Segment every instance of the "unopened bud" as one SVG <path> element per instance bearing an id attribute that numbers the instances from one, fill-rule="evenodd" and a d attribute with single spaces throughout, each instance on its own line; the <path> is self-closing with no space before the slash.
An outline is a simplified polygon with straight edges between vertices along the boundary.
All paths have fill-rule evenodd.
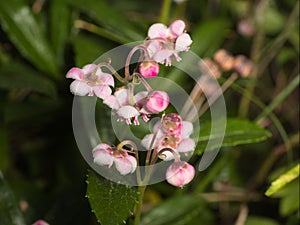
<path id="1" fill-rule="evenodd" d="M 214 55 L 214 59 L 224 71 L 228 71 L 232 69 L 234 65 L 234 57 L 229 54 L 226 50 L 222 49 L 219 49 Z"/>
<path id="2" fill-rule="evenodd" d="M 150 61 L 144 61 L 140 63 L 139 67 L 139 71 L 141 75 L 145 78 L 151 78 L 157 76 L 157 75 L 159 72 L 159 66 L 157 62 L 152 60 Z"/>
<path id="3" fill-rule="evenodd" d="M 168 182 L 169 183 L 174 186 L 181 187 L 182 187 L 190 182 L 191 182 L 194 177 L 195 173 L 195 171 L 194 167 L 189 164 L 188 163 L 183 161 L 178 161 L 180 162 L 175 162 L 172 164 L 170 166 L 167 170 L 166 173 L 166 178 Z"/>
<path id="4" fill-rule="evenodd" d="M 166 92 L 162 91 L 154 91 L 147 97 L 145 106 L 147 110 L 148 111 L 152 113 L 158 113 L 164 111 L 167 107 L 169 103 L 170 100 L 168 95 Z"/>
<path id="5" fill-rule="evenodd" d="M 238 26 L 237 28 L 239 33 L 244 36 L 250 37 L 254 35 L 255 31 L 255 26 L 254 28 L 253 22 L 248 19 L 244 19 L 240 21 L 239 20 Z"/>

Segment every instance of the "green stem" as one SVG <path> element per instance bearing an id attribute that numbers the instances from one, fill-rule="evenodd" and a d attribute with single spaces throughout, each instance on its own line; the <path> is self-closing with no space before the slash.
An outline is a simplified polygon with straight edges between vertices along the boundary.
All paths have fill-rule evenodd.
<path id="1" fill-rule="evenodd" d="M 172 2 L 172 0 L 164 0 L 163 3 L 160 17 L 159 21 L 162 23 L 166 24 L 168 21 L 170 10 Z"/>
<path id="2" fill-rule="evenodd" d="M 147 186 L 143 186 L 141 184 L 138 188 L 138 199 L 136 203 L 136 209 L 135 216 L 134 225 L 139 225 L 141 216 L 141 210 L 143 202 L 144 195 L 146 187 Z"/>

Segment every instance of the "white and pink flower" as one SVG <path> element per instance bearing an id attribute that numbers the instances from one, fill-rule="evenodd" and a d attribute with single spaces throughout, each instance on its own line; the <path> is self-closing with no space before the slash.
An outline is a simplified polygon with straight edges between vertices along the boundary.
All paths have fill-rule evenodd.
<path id="1" fill-rule="evenodd" d="M 149 28 L 148 33 L 149 40 L 145 42 L 150 58 L 159 63 L 165 64 L 166 66 L 170 66 L 172 62 L 171 61 L 171 55 L 178 61 L 182 60 L 181 59 L 178 54 L 179 52 L 188 51 L 192 41 L 189 34 L 184 31 L 186 26 L 183 20 L 176 20 L 168 27 L 161 23 L 154 24 Z"/>
<path id="2" fill-rule="evenodd" d="M 136 158 L 128 154 L 126 150 L 114 148 L 104 143 L 98 145 L 93 149 L 93 153 L 94 163 L 101 166 L 107 166 L 110 168 L 114 163 L 116 168 L 122 175 L 128 175 L 126 174 L 132 173 L 136 170 L 137 164 Z"/>
<path id="3" fill-rule="evenodd" d="M 181 117 L 177 114 L 173 113 L 165 116 L 161 123 L 160 121 L 154 125 L 152 134 L 149 134 L 144 137 L 141 142 L 144 147 L 149 150 L 154 148 L 158 153 L 164 149 L 171 149 L 176 152 L 185 154 L 186 155 L 193 152 L 195 148 L 195 144 L 194 140 L 189 137 L 193 131 L 193 124 L 188 121 L 182 121 Z M 162 159 L 168 161 L 174 159 L 173 153 L 169 151 L 164 151 Z"/>
<path id="4" fill-rule="evenodd" d="M 166 178 L 167 182 L 174 186 L 183 188 L 182 187 L 190 182 L 191 182 L 194 177 L 195 173 L 195 171 L 194 167 L 186 162 L 182 161 L 177 161 L 179 162 L 175 162 L 169 166 L 166 172 Z"/>
<path id="5" fill-rule="evenodd" d="M 66 77 L 74 79 L 70 86 L 70 90 L 74 95 L 83 96 L 87 95 L 91 96 L 95 95 L 103 100 L 110 96 L 112 92 L 111 88 L 108 86 L 114 87 L 114 80 L 111 74 L 105 73 L 95 64 L 87 64 L 82 69 L 75 67 L 71 68 L 67 73 Z"/>

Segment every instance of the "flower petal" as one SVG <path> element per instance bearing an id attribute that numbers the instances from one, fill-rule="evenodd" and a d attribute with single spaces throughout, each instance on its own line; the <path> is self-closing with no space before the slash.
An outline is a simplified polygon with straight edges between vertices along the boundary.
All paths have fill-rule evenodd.
<path id="1" fill-rule="evenodd" d="M 187 138 L 192 134 L 193 130 L 193 124 L 191 122 L 187 121 L 183 121 L 182 128 L 182 132 L 181 137 L 182 139 Z"/>
<path id="2" fill-rule="evenodd" d="M 125 175 L 131 173 L 133 170 L 133 166 L 131 162 L 132 161 L 130 161 L 125 158 L 114 158 L 115 165 L 117 170 L 123 175 Z"/>
<path id="3" fill-rule="evenodd" d="M 137 109 L 132 106 L 128 105 L 124 106 L 122 106 L 117 112 L 117 113 L 119 116 L 124 118 L 125 119 L 129 119 L 133 117 L 138 116 L 140 114 L 137 110 Z"/>
<path id="4" fill-rule="evenodd" d="M 125 157 L 127 158 L 126 159 L 131 163 L 132 167 L 132 169 L 130 173 L 132 173 L 136 170 L 137 166 L 137 162 L 136 158 L 130 155 L 129 155 Z"/>
<path id="5" fill-rule="evenodd" d="M 112 91 L 110 87 L 106 85 L 97 85 L 99 86 L 95 86 L 94 85 L 93 90 L 97 97 L 98 97 L 104 100 L 110 96 L 111 96 Z"/>
<path id="6" fill-rule="evenodd" d="M 188 48 L 192 43 L 192 41 L 189 34 L 185 33 L 181 35 L 176 39 L 175 46 L 175 50 L 178 51 L 184 51 L 188 50 Z"/>
<path id="7" fill-rule="evenodd" d="M 148 52 L 150 57 L 151 58 L 152 58 L 154 54 L 160 50 L 161 50 L 162 46 L 160 42 L 157 40 L 151 40 L 146 43 Z"/>
<path id="8" fill-rule="evenodd" d="M 114 80 L 112 75 L 107 73 L 102 73 L 98 75 L 100 80 L 105 84 L 110 86 L 114 87 Z"/>
<path id="9" fill-rule="evenodd" d="M 120 106 L 117 99 L 114 95 L 110 95 L 109 97 L 105 98 L 106 99 L 102 102 L 107 105 L 111 108 L 115 110 L 119 109 L 120 107 Z"/>
<path id="10" fill-rule="evenodd" d="M 157 38 L 167 38 L 169 33 L 169 31 L 167 27 L 164 24 L 158 23 L 151 25 L 148 31 L 148 36 L 150 39 Z"/>
<path id="11" fill-rule="evenodd" d="M 71 68 L 68 72 L 67 71 L 66 78 L 70 78 L 78 80 L 81 80 L 84 76 L 84 71 L 83 73 L 82 69 L 75 67 Z"/>
<path id="12" fill-rule="evenodd" d="M 106 165 L 110 168 L 113 163 L 113 158 L 114 160 L 113 156 L 103 149 L 98 149 L 94 151 L 93 152 L 94 163 L 96 163 L 98 165 Z"/>
<path id="13" fill-rule="evenodd" d="M 85 74 L 90 74 L 94 72 L 97 67 L 97 65 L 93 64 L 89 64 L 85 65 L 82 69 L 82 70 L 84 73 Z"/>
<path id="14" fill-rule="evenodd" d="M 140 91 L 142 92 L 138 92 L 134 97 L 134 101 L 136 102 L 140 102 L 139 101 L 144 99 L 148 96 L 148 92 L 146 91 Z"/>
<path id="15" fill-rule="evenodd" d="M 175 35 L 175 37 L 177 37 L 183 33 L 185 28 L 185 24 L 184 21 L 180 20 L 177 20 L 173 22 L 169 27 L 169 28 L 171 32 L 171 33 Z"/>
<path id="16" fill-rule="evenodd" d="M 177 147 L 177 151 L 180 152 L 184 153 L 194 151 L 195 147 L 195 143 L 194 140 L 193 140 L 189 138 L 186 138 L 184 139 L 179 143 Z"/>
<path id="17" fill-rule="evenodd" d="M 168 59 L 174 52 L 174 50 L 161 50 L 157 52 L 156 53 L 153 57 L 154 60 L 159 63 L 164 63 L 164 61 Z"/>
<path id="18" fill-rule="evenodd" d="M 119 103 L 120 106 L 128 105 L 129 103 L 129 95 L 128 91 L 129 93 L 128 89 L 124 88 L 122 89 L 121 89 L 115 92 L 114 95 L 117 99 Z"/>
<path id="19" fill-rule="evenodd" d="M 83 96 L 87 95 L 88 93 L 92 91 L 92 88 L 84 82 L 77 80 L 76 80 L 72 82 L 70 86 L 70 90 L 74 95 Z"/>

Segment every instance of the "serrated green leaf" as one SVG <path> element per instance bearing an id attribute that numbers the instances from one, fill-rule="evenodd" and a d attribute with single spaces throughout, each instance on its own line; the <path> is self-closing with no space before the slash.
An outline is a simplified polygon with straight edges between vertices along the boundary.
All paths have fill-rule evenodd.
<path id="1" fill-rule="evenodd" d="M 245 221 L 245 225 L 279 225 L 279 223 L 278 223 L 272 219 L 263 217 L 250 216 L 249 218 L 248 216 L 246 223 Z"/>
<path id="2" fill-rule="evenodd" d="M 3 176 L 1 170 L 0 172 L 0 212 L 1 224 L 4 225 L 25 225 L 25 221 L 16 201 L 15 197 L 12 191 L 5 180 Z"/>
<path id="3" fill-rule="evenodd" d="M 124 224 L 124 222 L 133 211 L 134 206 L 137 198 L 137 189 L 133 187 L 123 185 L 98 177 L 93 171 L 89 171 L 88 175 L 87 184 L 87 196 L 89 200 L 92 209 L 101 225 L 113 225 Z"/>
<path id="4" fill-rule="evenodd" d="M 218 139 L 224 136 L 223 142 L 222 143 L 222 147 L 237 146 L 235 145 L 254 143 L 262 141 L 271 136 L 270 132 L 262 128 L 255 123 L 249 121 L 245 119 L 232 118 L 228 118 L 226 128 L 225 135 L 222 131 L 222 128 L 220 131 L 216 130 L 216 132 L 212 134 L 211 131 L 211 122 L 205 122 L 202 124 L 200 124 L 200 136 L 198 141 L 197 150 L 194 152 L 197 154 L 201 154 L 204 150 L 207 151 L 213 150 L 213 149 L 218 146 L 210 145 L 209 149 L 206 149 L 207 144 L 209 139 Z M 217 144 L 220 142 L 216 142 Z"/>
<path id="5" fill-rule="evenodd" d="M 299 177 L 299 174 L 300 164 L 297 165 L 285 173 L 283 174 L 278 178 L 274 181 L 273 181 L 271 185 L 265 193 L 265 195 L 270 196 L 282 189 L 283 187 L 298 177 Z"/>
<path id="6" fill-rule="evenodd" d="M 46 77 L 41 76 L 35 71 L 21 64 L 15 63 L 12 65 L 6 65 L 0 68 L 0 88 L 5 89 L 11 90 L 18 89 L 27 89 L 35 92 L 40 93 L 53 98 L 56 98 L 57 94 L 56 88 L 54 82 L 50 80 Z"/>
<path id="7" fill-rule="evenodd" d="M 106 29 L 110 32 L 116 35 L 121 37 L 125 42 L 138 41 L 143 40 L 147 34 L 141 35 L 140 33 L 125 16 L 123 16 L 122 12 L 113 7 L 102 0 L 95 1 L 93 0 L 68 0 L 70 4 L 76 7 L 89 15 L 93 19 L 102 25 Z"/>
<path id="8" fill-rule="evenodd" d="M 191 221 L 196 217 L 200 218 L 204 216 L 207 221 L 207 211 L 205 211 L 205 202 L 202 198 L 198 196 L 187 195 L 183 196 L 171 198 L 165 201 L 159 205 L 143 215 L 141 219 L 140 225 L 164 225 L 173 224 L 171 225 L 180 224 L 187 224 Z"/>
<path id="9" fill-rule="evenodd" d="M 24 56 L 28 58 L 36 67 L 45 72 L 52 75 L 53 77 L 58 78 L 58 70 L 56 65 L 54 56 L 46 40 L 46 35 L 39 26 L 34 16 L 30 9 L 23 0 L 11 0 L 9 1 L 0 1 L 0 20 L 2 21 L 3 27 L 9 36 L 11 40 Z"/>

